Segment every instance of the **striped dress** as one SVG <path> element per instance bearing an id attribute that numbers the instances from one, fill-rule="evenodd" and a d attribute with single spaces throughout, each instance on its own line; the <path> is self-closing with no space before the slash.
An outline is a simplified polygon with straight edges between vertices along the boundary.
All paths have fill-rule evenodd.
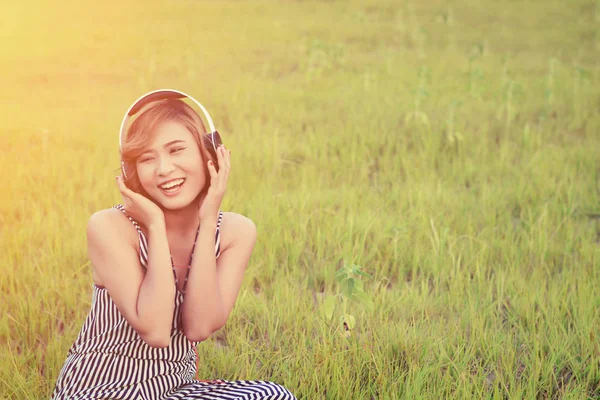
<path id="1" fill-rule="evenodd" d="M 198 356 L 195 348 L 200 342 L 189 341 L 181 329 L 181 308 L 184 297 L 186 281 L 182 291 L 176 290 L 170 345 L 165 348 L 154 348 L 146 344 L 118 310 L 106 289 L 94 284 L 91 309 L 77 338 L 69 350 L 53 391 L 51 400 L 72 399 L 133 399 L 137 400 L 214 399 L 296 399 L 285 387 L 272 382 L 243 380 L 230 381 L 220 380 L 205 381 L 196 379 Z M 122 211 L 131 221 L 139 233 L 140 258 L 143 268 L 147 268 L 148 247 L 147 240 L 136 221 L 126 214 L 121 204 L 113 207 Z M 220 210 L 215 237 L 215 252 L 217 259 L 220 254 L 220 225 L 223 214 Z M 176 286 L 177 277 L 173 268 Z"/>

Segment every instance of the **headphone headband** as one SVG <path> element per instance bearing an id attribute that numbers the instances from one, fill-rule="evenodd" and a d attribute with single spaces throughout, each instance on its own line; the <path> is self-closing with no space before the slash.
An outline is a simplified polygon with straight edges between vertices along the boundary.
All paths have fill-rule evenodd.
<path id="1" fill-rule="evenodd" d="M 159 89 L 147 93 L 139 98 L 130 106 L 125 115 L 120 126 L 119 145 L 119 150 L 122 151 L 123 139 L 126 133 L 127 123 L 130 118 L 142 109 L 145 105 L 155 101 L 173 98 L 187 98 L 194 102 L 203 112 L 207 120 L 210 130 L 209 134 L 213 134 L 216 130 L 212 120 L 206 109 L 201 103 L 191 96 L 183 92 L 171 89 Z"/>

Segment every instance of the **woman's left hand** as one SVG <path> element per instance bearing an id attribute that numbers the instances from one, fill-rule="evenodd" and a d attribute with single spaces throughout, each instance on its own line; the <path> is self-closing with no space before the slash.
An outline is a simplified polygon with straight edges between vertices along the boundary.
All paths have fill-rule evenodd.
<path id="1" fill-rule="evenodd" d="M 219 168 L 217 173 L 212 161 L 208 161 L 208 168 L 210 175 L 210 186 L 205 196 L 199 204 L 199 216 L 200 222 L 217 222 L 219 209 L 226 190 L 226 186 L 230 169 L 230 151 L 226 149 L 224 145 L 220 145 L 216 150 Z"/>

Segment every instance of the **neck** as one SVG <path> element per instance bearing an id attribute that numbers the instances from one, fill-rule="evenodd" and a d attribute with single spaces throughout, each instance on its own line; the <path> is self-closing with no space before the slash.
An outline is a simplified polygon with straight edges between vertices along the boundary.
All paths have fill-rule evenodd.
<path id="1" fill-rule="evenodd" d="M 199 224 L 198 205 L 199 201 L 195 200 L 185 207 L 177 210 L 170 210 L 163 208 L 163 210 L 165 221 L 165 226 L 168 233 L 173 233 L 177 235 L 186 235 L 193 231 L 195 233 Z"/>

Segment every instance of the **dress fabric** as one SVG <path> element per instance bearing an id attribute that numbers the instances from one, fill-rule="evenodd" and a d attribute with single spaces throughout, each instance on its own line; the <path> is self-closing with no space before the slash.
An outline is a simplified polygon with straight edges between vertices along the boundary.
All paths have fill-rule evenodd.
<path id="1" fill-rule="evenodd" d="M 76 399 L 124 399 L 147 400 L 204 399 L 296 399 L 294 395 L 284 387 L 273 382 L 258 380 L 242 380 L 230 381 L 222 380 L 202 381 L 194 378 L 197 371 L 197 356 L 196 347 L 200 342 L 189 341 L 181 329 L 180 312 L 184 297 L 185 285 L 182 291 L 176 290 L 175 308 L 172 324 L 170 345 L 165 348 L 154 348 L 146 344 L 119 311 L 105 288 L 93 284 L 92 303 L 90 311 L 76 340 L 68 351 L 66 360 L 59 375 L 52 394 L 51 400 Z M 114 206 L 126 215 L 138 231 L 140 246 L 140 259 L 144 270 L 147 266 L 147 241 L 137 222 L 125 213 L 123 206 L 119 204 Z M 220 210 L 215 237 L 215 252 L 217 259 L 220 254 L 220 223 L 223 215 Z M 177 277 L 173 268 L 176 285 Z"/>

